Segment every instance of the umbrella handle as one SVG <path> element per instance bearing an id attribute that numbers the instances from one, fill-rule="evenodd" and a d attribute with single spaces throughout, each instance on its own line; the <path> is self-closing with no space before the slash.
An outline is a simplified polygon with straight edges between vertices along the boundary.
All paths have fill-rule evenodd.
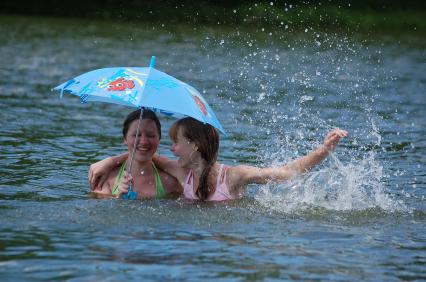
<path id="1" fill-rule="evenodd" d="M 128 191 L 126 194 L 122 194 L 121 197 L 122 199 L 129 200 L 136 200 L 137 198 L 137 192 L 133 191 L 132 187 L 132 183 L 131 185 L 130 183 Z"/>
<path id="2" fill-rule="evenodd" d="M 157 57 L 153 56 L 151 58 L 149 67 L 152 68 L 154 68 L 156 63 L 156 58 Z"/>

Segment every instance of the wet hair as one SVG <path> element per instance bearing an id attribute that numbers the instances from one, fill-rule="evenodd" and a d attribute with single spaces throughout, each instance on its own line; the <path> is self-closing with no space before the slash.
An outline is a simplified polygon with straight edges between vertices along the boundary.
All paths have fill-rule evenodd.
<path id="1" fill-rule="evenodd" d="M 126 138 L 127 133 L 132 122 L 139 119 L 141 114 L 141 109 L 140 109 L 130 113 L 126 118 L 123 124 L 123 128 L 122 133 L 123 133 L 123 137 Z M 149 119 L 155 122 L 157 129 L 159 137 L 160 140 L 161 138 L 161 125 L 159 120 L 155 113 L 152 111 L 147 109 L 143 109 L 142 118 L 143 119 Z"/>
<path id="2" fill-rule="evenodd" d="M 205 124 L 193 118 L 188 117 L 179 120 L 172 125 L 169 130 L 169 135 L 172 140 L 176 142 L 179 129 L 182 128 L 182 135 L 190 141 L 195 143 L 202 158 L 208 163 L 201 174 L 198 187 L 196 193 L 199 198 L 204 201 L 215 192 L 216 184 L 212 185 L 209 181 L 209 177 L 211 169 L 218 157 L 219 143 L 219 135 L 216 129 L 212 126 L 208 124 Z"/>

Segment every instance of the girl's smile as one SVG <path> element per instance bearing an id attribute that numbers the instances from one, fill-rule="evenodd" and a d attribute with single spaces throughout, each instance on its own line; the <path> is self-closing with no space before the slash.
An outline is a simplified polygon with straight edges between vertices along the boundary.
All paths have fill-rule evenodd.
<path id="1" fill-rule="evenodd" d="M 150 160 L 156 151 L 159 145 L 159 137 L 157 129 L 155 122 L 149 119 L 143 119 L 140 123 L 138 136 L 136 136 L 137 131 L 137 127 L 140 121 L 138 120 L 133 121 L 129 127 L 129 129 L 125 139 L 125 142 L 128 147 L 129 152 L 132 152 L 134 145 L 136 141 L 135 156 L 135 160 L 141 161 L 145 161 Z"/>

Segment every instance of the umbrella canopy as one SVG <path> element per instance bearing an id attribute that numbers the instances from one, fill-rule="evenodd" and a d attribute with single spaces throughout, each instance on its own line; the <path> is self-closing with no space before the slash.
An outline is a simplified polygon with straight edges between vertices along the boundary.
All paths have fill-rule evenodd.
<path id="1" fill-rule="evenodd" d="M 193 87 L 169 75 L 154 68 L 155 64 L 155 57 L 153 56 L 149 67 L 122 67 L 104 68 L 91 71 L 78 76 L 54 88 L 54 90 L 61 91 L 61 97 L 64 92 L 73 94 L 79 96 L 82 102 L 95 101 L 105 102 L 140 108 L 148 108 L 154 111 L 173 116 L 187 116 L 192 117 L 204 123 L 208 123 L 218 129 L 220 132 L 225 133 L 223 128 L 213 111 L 201 94 Z"/>

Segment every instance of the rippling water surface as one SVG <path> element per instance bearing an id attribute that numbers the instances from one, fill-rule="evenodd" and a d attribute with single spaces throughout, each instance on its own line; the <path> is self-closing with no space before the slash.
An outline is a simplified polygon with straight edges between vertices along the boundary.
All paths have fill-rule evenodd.
<path id="1" fill-rule="evenodd" d="M 406 281 L 426 279 L 426 213 L 425 200 L 426 94 L 425 41 L 420 35 L 367 36 L 310 30 L 302 34 L 283 30 L 262 31 L 255 29 L 145 26 L 140 24 L 34 18 L 2 17 L 0 27 L 0 121 L 0 280 L 76 280 L 80 281 L 119 280 L 215 280 L 248 281 L 265 280 Z M 222 136 L 220 159 L 227 164 L 244 163 L 262 166 L 282 163 L 308 151 L 319 143 L 330 128 L 337 126 L 349 131 L 350 135 L 324 163 L 304 177 L 279 185 L 249 186 L 243 200 L 226 203 L 190 204 L 180 200 L 158 200 L 139 202 L 93 199 L 88 195 L 87 172 L 89 164 L 106 156 L 124 151 L 121 137 L 121 122 L 132 109 L 98 103 L 81 104 L 76 97 L 67 96 L 62 99 L 51 88 L 81 73 L 97 68 L 111 66 L 147 66 L 151 55 L 157 55 L 157 68 L 193 85 L 203 94 L 215 110 L 228 135 Z M 159 153 L 171 157 L 166 131 L 174 120 L 160 115 L 163 126 L 163 139 Z"/>

